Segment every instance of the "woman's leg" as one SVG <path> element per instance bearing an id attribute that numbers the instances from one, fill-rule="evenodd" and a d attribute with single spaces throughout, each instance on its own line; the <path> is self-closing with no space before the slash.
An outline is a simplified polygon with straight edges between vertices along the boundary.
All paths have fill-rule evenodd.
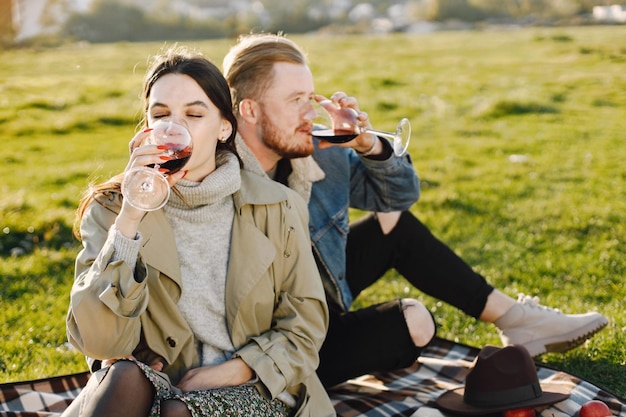
<path id="1" fill-rule="evenodd" d="M 152 383 L 148 380 L 143 372 L 133 361 L 119 361 L 111 365 L 105 375 L 84 400 L 80 415 L 95 417 L 147 417 L 151 408 L 154 397 L 154 391 Z"/>
<path id="2" fill-rule="evenodd" d="M 171 400 L 166 400 L 161 403 L 161 410 L 160 417 L 191 417 L 192 415 L 190 411 L 187 407 L 182 401 L 175 399 L 169 399 Z"/>

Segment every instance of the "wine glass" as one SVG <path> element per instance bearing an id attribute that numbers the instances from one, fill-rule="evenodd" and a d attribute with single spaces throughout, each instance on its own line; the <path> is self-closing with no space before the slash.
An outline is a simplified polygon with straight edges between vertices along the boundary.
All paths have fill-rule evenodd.
<path id="1" fill-rule="evenodd" d="M 318 102 L 324 112 L 318 112 L 318 119 L 315 120 L 326 128 L 312 131 L 312 136 L 333 143 L 344 143 L 354 139 L 358 135 L 364 133 L 371 133 L 387 139 L 391 142 L 395 155 L 399 157 L 405 154 L 409 144 L 411 133 L 411 126 L 409 121 L 406 117 L 401 119 L 394 133 L 386 132 L 363 126 L 358 119 L 358 114 L 356 110 L 346 107 L 342 108 L 328 99 Z M 326 127 L 330 124 L 331 128 Z"/>
<path id="2" fill-rule="evenodd" d="M 152 144 L 166 147 L 164 153 L 173 158 L 160 164 L 151 164 L 147 166 L 133 168 L 127 171 L 122 182 L 122 194 L 131 206 L 139 210 L 150 211 L 162 208 L 168 200 L 170 195 L 170 187 L 165 176 L 159 172 L 159 168 L 165 168 L 169 170 L 166 174 L 172 174 L 182 169 L 191 156 L 192 146 L 191 136 L 186 127 L 171 120 L 158 120 L 152 127 L 150 134 L 141 144 Z"/>

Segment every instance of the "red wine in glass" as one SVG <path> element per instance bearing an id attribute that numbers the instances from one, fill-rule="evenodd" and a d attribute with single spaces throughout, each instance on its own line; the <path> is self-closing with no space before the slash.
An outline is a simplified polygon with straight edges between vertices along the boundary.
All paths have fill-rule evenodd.
<path id="1" fill-rule="evenodd" d="M 342 108 L 330 100 L 326 99 L 319 102 L 319 104 L 323 110 L 322 115 L 318 111 L 318 116 L 323 119 L 330 119 L 330 123 L 321 122 L 327 128 L 319 130 L 313 130 L 312 136 L 333 143 L 344 143 L 354 139 L 357 135 L 368 132 L 389 140 L 393 147 L 395 155 L 402 156 L 406 151 L 409 144 L 411 133 L 410 121 L 406 118 L 401 119 L 394 133 L 386 132 L 366 127 L 362 125 L 358 119 L 358 113 L 353 108 Z M 330 124 L 330 129 L 326 126 Z"/>
<path id="2" fill-rule="evenodd" d="M 182 125 L 169 120 L 158 120 L 153 126 L 149 137 L 145 140 L 143 144 L 154 144 L 168 147 L 163 153 L 173 158 L 160 164 L 153 164 L 143 167 L 133 168 L 126 172 L 122 184 L 122 194 L 130 205 L 140 210 L 149 211 L 157 210 L 165 205 L 170 195 L 170 187 L 164 175 L 159 172 L 159 168 L 165 168 L 169 170 L 166 174 L 171 174 L 181 170 L 190 158 L 192 150 L 192 139 L 188 130 Z"/>
<path id="3" fill-rule="evenodd" d="M 178 172 L 184 167 L 191 156 L 192 147 L 188 146 L 182 149 L 178 150 L 176 144 L 164 144 L 170 148 L 166 152 L 170 157 L 176 158 L 159 164 L 160 167 L 168 170 L 167 174 L 172 174 Z M 153 168 L 156 164 L 149 164 L 148 167 Z"/>
<path id="4" fill-rule="evenodd" d="M 343 143 L 348 142 L 352 140 L 358 136 L 355 132 L 337 130 L 329 129 L 320 129 L 312 131 L 312 136 L 316 137 L 323 140 L 333 143 Z"/>

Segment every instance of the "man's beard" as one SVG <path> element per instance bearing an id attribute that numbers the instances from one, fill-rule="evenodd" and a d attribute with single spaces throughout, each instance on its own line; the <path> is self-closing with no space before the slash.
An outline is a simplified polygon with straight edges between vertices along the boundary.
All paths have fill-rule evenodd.
<path id="1" fill-rule="evenodd" d="M 298 143 L 294 138 L 290 138 L 280 134 L 267 116 L 263 114 L 260 125 L 261 132 L 260 132 L 263 143 L 270 149 L 283 158 L 299 158 L 308 156 L 312 154 L 314 150 L 314 148 L 311 137 L 307 142 L 302 143 Z M 307 128 L 302 125 L 298 127 L 297 131 L 301 131 Z"/>

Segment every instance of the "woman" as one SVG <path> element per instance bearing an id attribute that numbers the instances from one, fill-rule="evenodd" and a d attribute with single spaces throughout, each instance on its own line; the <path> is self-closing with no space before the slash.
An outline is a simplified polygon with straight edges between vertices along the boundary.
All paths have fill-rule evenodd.
<path id="1" fill-rule="evenodd" d="M 70 342 L 88 357 L 93 374 L 88 384 L 64 415 L 107 416 L 202 416 L 225 415 L 302 416 L 335 415 L 332 406 L 315 373 L 319 350 L 327 329 L 328 314 L 321 283 L 308 242 L 306 206 L 291 190 L 241 169 L 233 144 L 236 128 L 228 85 L 218 69 L 202 56 L 178 50 L 157 57 L 148 70 L 143 89 L 145 128 L 131 140 L 131 156 L 126 170 L 168 159 L 156 145 L 140 146 L 154 121 L 161 119 L 177 121 L 187 126 L 193 138 L 194 150 L 183 171 L 167 176 L 173 191 L 164 209 L 146 213 L 129 205 L 120 194 L 121 174 L 92 189 L 78 209 L 79 238 L 84 247 L 78 256 L 67 321 L 67 331 Z"/>

